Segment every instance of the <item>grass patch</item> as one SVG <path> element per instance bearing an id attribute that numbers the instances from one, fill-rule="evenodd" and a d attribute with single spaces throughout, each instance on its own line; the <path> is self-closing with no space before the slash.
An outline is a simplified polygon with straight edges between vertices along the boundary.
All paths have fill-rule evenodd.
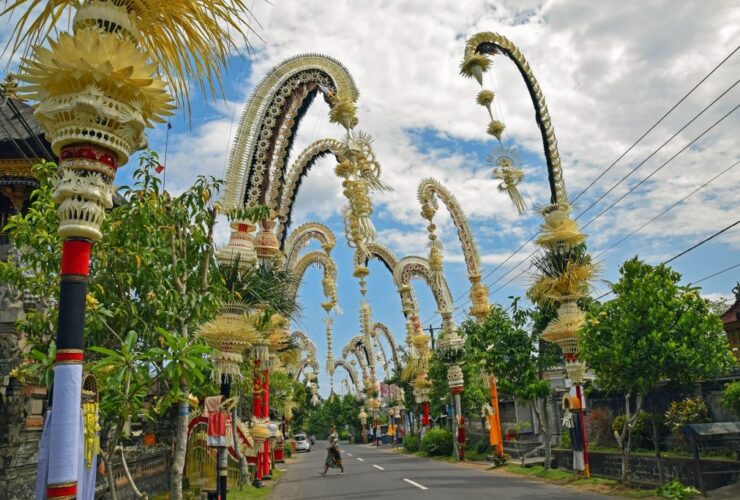
<path id="1" fill-rule="evenodd" d="M 597 492 L 602 494 L 634 498 L 654 498 L 656 494 L 656 490 L 652 489 L 648 490 L 624 487 L 618 481 L 605 478 L 593 477 L 586 479 L 581 476 L 570 471 L 558 469 L 545 469 L 541 466 L 523 467 L 512 464 L 502 467 L 507 471 L 524 476 L 539 479 L 548 482 L 588 491 Z"/>
<path id="2" fill-rule="evenodd" d="M 235 500 L 265 500 L 269 498 L 272 492 L 274 486 L 284 473 L 275 468 L 272 472 L 272 480 L 267 481 L 263 481 L 263 487 L 261 488 L 245 487 L 243 490 L 233 489 L 228 490 L 228 498 Z"/>
<path id="3" fill-rule="evenodd" d="M 249 486 L 245 486 L 241 491 L 237 488 L 229 488 L 228 493 L 228 498 L 235 500 L 267 500 L 271 495 L 273 487 L 285 473 L 274 468 L 272 472 L 272 480 L 263 481 L 263 488 L 256 488 Z M 200 495 L 195 490 L 187 490 L 183 492 L 184 499 L 201 499 Z M 164 494 L 151 497 L 154 500 L 169 500 L 170 496 L 169 492 Z"/>
<path id="4" fill-rule="evenodd" d="M 504 467 L 504 470 L 522 475 L 536 477 L 547 480 L 560 482 L 566 480 L 574 478 L 574 473 L 559 469 L 546 469 L 542 466 L 523 467 L 519 465 L 510 464 Z"/>

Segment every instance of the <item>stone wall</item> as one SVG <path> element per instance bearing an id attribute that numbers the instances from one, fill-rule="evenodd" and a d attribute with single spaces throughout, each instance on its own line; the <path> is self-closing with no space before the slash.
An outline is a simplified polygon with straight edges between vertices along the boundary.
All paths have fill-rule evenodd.
<path id="1" fill-rule="evenodd" d="M 130 447 L 126 449 L 126 461 L 133 479 L 139 491 L 148 493 L 149 497 L 168 491 L 169 487 L 171 460 L 171 452 L 170 445 L 163 445 Z M 136 498 L 120 462 L 120 455 L 114 462 L 114 473 L 117 497 L 120 500 L 135 500 Z M 98 474 L 96 489 L 96 498 L 103 499 L 109 498 L 107 491 L 108 484 L 106 478 Z"/>
<path id="2" fill-rule="evenodd" d="M 36 386 L 23 385 L 10 374 L 20 363 L 22 343 L 20 337 L 15 328 L 15 322 L 23 313 L 16 307 L 9 307 L 3 303 L 0 313 L 0 498 L 9 500 L 34 498 L 36 467 L 47 393 L 45 388 Z M 0 296 L 8 289 L 1 287 Z"/>
<path id="3" fill-rule="evenodd" d="M 722 474 L 716 473 L 723 471 L 740 471 L 740 463 L 731 461 L 717 460 L 701 460 L 704 484 L 707 490 L 715 489 L 726 485 L 735 483 L 740 477 L 740 472 Z M 636 483 L 647 485 L 656 485 L 660 482 L 655 456 L 632 455 L 630 459 L 630 479 Z M 699 488 L 699 484 L 693 459 L 689 458 L 664 458 L 663 463 L 666 480 L 677 479 L 683 484 L 692 485 Z M 619 479 L 621 475 L 621 458 L 620 454 L 594 451 L 589 451 L 589 464 L 591 473 L 595 475 L 615 479 Z M 572 450 L 553 450 L 554 467 L 572 470 Z"/>

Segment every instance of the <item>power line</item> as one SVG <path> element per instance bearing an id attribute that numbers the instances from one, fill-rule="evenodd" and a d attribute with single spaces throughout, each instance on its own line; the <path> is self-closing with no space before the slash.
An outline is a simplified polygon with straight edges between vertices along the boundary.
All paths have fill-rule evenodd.
<path id="1" fill-rule="evenodd" d="M 634 186 L 613 202 L 605 209 L 583 226 L 582 225 L 583 230 L 595 221 L 634 191 L 645 182 L 662 169 L 696 142 L 709 132 L 716 126 L 728 117 L 740 107 L 740 105 L 736 105 L 736 106 L 696 137 L 682 148 L 665 162 L 653 171 L 646 177 L 641 180 Z"/>
<path id="2" fill-rule="evenodd" d="M 740 78 L 730 86 L 705 107 L 656 149 L 647 157 L 638 164 L 610 188 L 578 215 L 575 220 L 577 220 L 602 200 L 616 188 L 620 185 L 636 171 L 640 168 L 667 145 L 711 107 L 731 90 L 740 82 Z"/>
<path id="3" fill-rule="evenodd" d="M 708 242 L 732 228 L 740 224 L 740 220 L 735 221 L 735 222 L 716 232 L 710 236 L 695 244 L 671 258 L 661 263 L 662 264 L 667 264 L 690 252 Z M 695 284 L 740 266 L 740 264 L 737 264 L 721 271 L 705 277 L 693 283 Z M 609 291 L 596 298 L 597 301 L 604 297 L 613 293 L 613 291 Z"/>
<path id="4" fill-rule="evenodd" d="M 740 164 L 740 160 L 734 163 L 721 172 L 704 183 L 690 193 L 679 200 L 648 221 L 625 236 L 595 256 L 596 259 L 613 248 L 617 246 L 655 221 L 679 205 L 702 189 L 739 164 Z"/>
<path id="5" fill-rule="evenodd" d="M 655 128 L 686 99 L 713 74 L 718 69 L 740 49 L 740 44 L 718 64 L 672 107 L 642 135 L 623 153 L 571 201 L 575 202 L 578 199 L 610 170 Z"/>
<path id="6" fill-rule="evenodd" d="M 716 66 L 669 110 L 601 174 L 576 196 L 575 201 L 596 183 L 602 177 L 674 110 L 721 66 L 740 49 L 739 45 Z M 578 219 L 618 186 L 698 118 L 738 84 L 740 80 L 737 80 L 697 114 L 666 141 L 598 199 L 576 217 Z M 706 130 L 666 162 L 608 207 L 583 227 L 589 225 L 664 167 L 671 161 L 698 140 L 720 122 L 736 110 L 737 106 Z M 502 262 L 484 276 L 482 282 L 498 270 L 536 238 L 537 233 L 535 233 Z M 532 257 L 538 250 L 537 249 L 511 269 L 511 270 L 489 285 L 493 285 L 502 279 L 524 262 Z M 451 306 L 467 295 L 463 293 L 454 299 Z M 435 311 L 424 323 L 428 322 L 439 314 Z M 467 299 L 460 307 L 469 303 L 471 299 Z"/>
<path id="7" fill-rule="evenodd" d="M 698 280 L 694 282 L 690 283 L 690 285 L 695 285 L 709 279 L 719 275 L 736 268 L 740 267 L 740 263 L 734 265 L 722 270 L 705 277 Z"/>
<path id="8" fill-rule="evenodd" d="M 689 248 L 680 253 L 668 260 L 663 263 L 667 264 L 692 251 L 700 246 L 704 244 L 727 231 L 732 228 L 740 224 L 740 220 L 738 220 L 733 223 L 722 229 Z"/>

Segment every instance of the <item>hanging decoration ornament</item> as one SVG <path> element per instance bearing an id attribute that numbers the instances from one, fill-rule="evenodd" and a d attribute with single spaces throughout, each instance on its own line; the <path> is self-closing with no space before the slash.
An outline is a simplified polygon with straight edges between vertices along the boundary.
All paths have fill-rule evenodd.
<path id="1" fill-rule="evenodd" d="M 222 306 L 214 319 L 201 326 L 197 336 L 205 341 L 209 346 L 215 350 L 213 366 L 211 377 L 213 382 L 220 383 L 223 375 L 228 381 L 240 381 L 243 377 L 241 370 L 241 366 L 244 360 L 241 354 L 257 340 L 258 334 L 245 315 L 246 307 L 243 303 L 227 303 Z"/>
<path id="2" fill-rule="evenodd" d="M 558 316 L 549 323 L 541 335 L 543 339 L 559 346 L 564 353 L 566 373 L 574 384 L 585 383 L 586 365 L 578 359 L 578 334 L 586 319 L 576 301 L 587 294 L 589 290 L 589 283 L 594 277 L 597 270 L 586 250 L 585 236 L 580 230 L 577 223 L 570 216 L 570 206 L 566 203 L 556 203 L 543 208 L 541 212 L 544 217 L 544 222 L 540 227 L 540 233 L 536 243 L 545 250 L 545 254 L 534 259 L 534 265 L 538 272 L 528 294 L 535 301 L 542 303 L 559 303 Z"/>
<path id="3" fill-rule="evenodd" d="M 502 180 L 498 187 L 499 192 L 506 192 L 520 215 L 526 211 L 526 204 L 521 194 L 518 189 L 518 185 L 522 182 L 524 175 L 522 170 L 518 167 L 521 163 L 521 158 L 515 148 L 508 146 L 498 145 L 487 157 L 487 161 L 494 166 L 493 171 L 494 178 Z"/>
<path id="4" fill-rule="evenodd" d="M 470 313 L 475 317 L 478 322 L 483 322 L 490 312 L 490 304 L 488 300 L 489 291 L 487 287 L 481 283 L 481 274 L 476 274 L 468 277 L 471 282 L 471 289 L 470 293 L 472 306 L 471 304 Z"/>
<path id="5" fill-rule="evenodd" d="M 350 246 L 361 250 L 366 253 L 366 245 L 374 241 L 376 236 L 375 229 L 371 220 L 372 210 L 372 203 L 370 197 L 370 191 L 390 190 L 391 189 L 380 181 L 381 168 L 372 149 L 372 139 L 370 135 L 360 131 L 348 130 L 341 142 L 338 154 L 340 160 L 335 169 L 336 175 L 342 178 L 343 193 L 348 202 L 342 213 L 345 225 L 345 230 Z"/>
<path id="6" fill-rule="evenodd" d="M 333 377 L 335 370 L 335 363 L 333 353 L 333 341 L 332 326 L 333 322 L 331 317 L 326 316 L 324 320 L 326 329 L 327 347 L 327 354 L 326 369 L 330 376 Z"/>
<path id="7" fill-rule="evenodd" d="M 238 262 L 239 271 L 243 271 L 254 265 L 257 260 L 257 254 L 255 248 L 255 238 L 251 233 L 257 228 L 254 224 L 245 220 L 231 220 L 230 225 L 232 230 L 228 244 L 223 248 L 218 250 L 217 255 L 219 262 L 228 267 L 234 265 Z"/>
<path id="8" fill-rule="evenodd" d="M 274 232 L 275 222 L 272 218 L 266 218 L 260 222 L 260 230 L 256 236 L 255 250 L 258 258 L 267 261 L 271 260 L 276 257 L 276 255 L 280 253 L 280 246 L 277 238 Z"/>
<path id="9" fill-rule="evenodd" d="M 436 233 L 436 226 L 433 222 L 433 218 L 438 208 L 438 204 L 436 196 L 432 195 L 422 205 L 421 213 L 422 217 L 428 221 L 427 227 L 429 243 L 429 255 L 428 260 L 431 273 L 431 278 L 435 286 L 439 288 L 444 288 L 444 282 L 442 245 Z"/>

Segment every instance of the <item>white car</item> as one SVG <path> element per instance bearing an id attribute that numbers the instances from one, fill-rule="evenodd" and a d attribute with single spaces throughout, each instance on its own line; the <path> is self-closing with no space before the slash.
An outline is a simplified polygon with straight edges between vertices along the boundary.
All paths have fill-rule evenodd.
<path id="1" fill-rule="evenodd" d="M 311 452 L 311 447 L 310 442 L 305 434 L 295 434 L 294 438 L 296 442 L 296 451 L 298 452 L 302 451 Z"/>

